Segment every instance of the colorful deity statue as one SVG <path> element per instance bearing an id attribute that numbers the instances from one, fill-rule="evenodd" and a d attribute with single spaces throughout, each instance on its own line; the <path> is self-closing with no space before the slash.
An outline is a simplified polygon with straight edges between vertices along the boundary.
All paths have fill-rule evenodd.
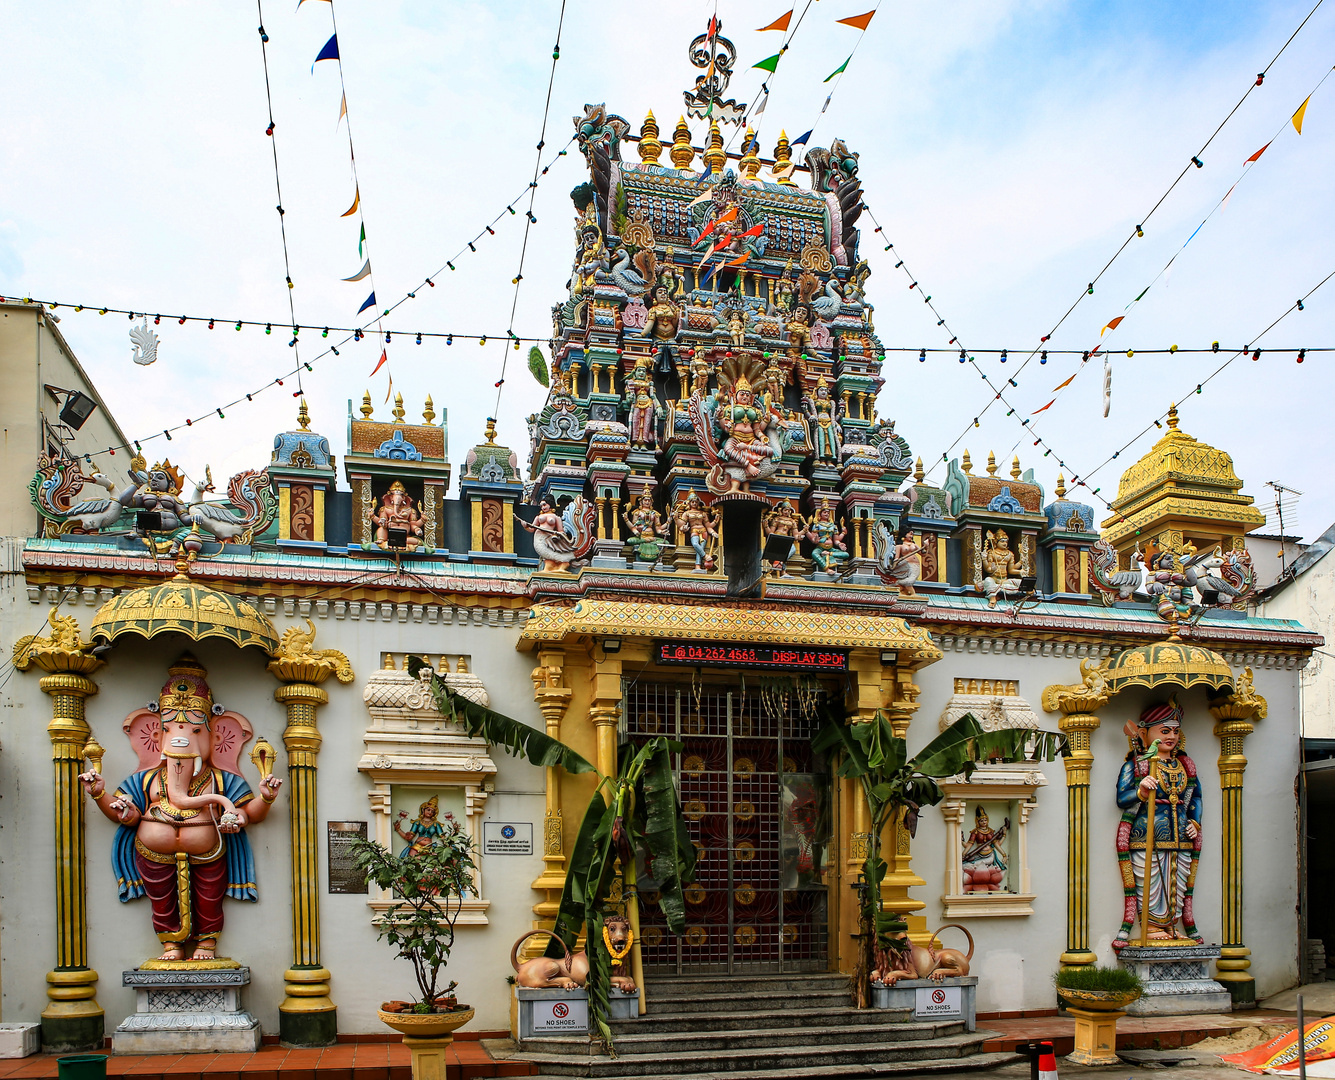
<path id="1" fill-rule="evenodd" d="M 597 273 L 609 270 L 610 263 L 602 231 L 598 223 L 596 205 L 591 203 L 579 231 L 580 241 L 580 250 L 576 259 L 573 292 L 577 295 L 588 291 L 594 286 Z"/>
<path id="2" fill-rule="evenodd" d="M 624 401 L 629 405 L 629 424 L 631 444 L 636 447 L 653 448 L 657 440 L 657 418 L 664 413 L 653 388 L 653 378 L 647 357 L 640 357 L 631 374 L 625 381 Z"/>
<path id="3" fill-rule="evenodd" d="M 1009 818 L 1005 818 L 1000 828 L 991 829 L 989 817 L 980 804 L 976 807 L 974 828 L 963 841 L 963 892 L 969 893 L 1001 891 L 1007 868 L 1007 851 L 1001 846 L 1010 829 L 1011 823 Z"/>
<path id="4" fill-rule="evenodd" d="M 647 486 L 642 489 L 633 508 L 623 512 L 623 518 L 632 534 L 631 545 L 635 548 L 638 561 L 653 563 L 657 561 L 664 545 L 661 538 L 668 530 L 668 526 L 654 506 L 652 491 Z"/>
<path id="5" fill-rule="evenodd" d="M 533 536 L 534 550 L 543 561 L 543 571 L 568 571 L 573 563 L 583 558 L 593 547 L 597 539 L 598 518 L 596 506 L 577 495 L 559 515 L 551 499 L 545 497 L 540 500 L 539 511 L 532 523 L 516 516 L 520 525 Z"/>
<path id="6" fill-rule="evenodd" d="M 189 654 L 173 664 L 157 700 L 129 715 L 122 726 L 139 756 L 139 768 L 111 794 L 100 771 L 100 753 L 79 780 L 102 814 L 119 826 L 112 846 L 112 864 L 122 903 L 147 895 L 151 901 L 153 926 L 163 946 L 162 961 L 214 960 L 223 923 L 223 897 L 256 901 L 255 868 L 250 843 L 242 829 L 265 820 L 282 782 L 268 771 L 275 752 L 263 739 L 250 754 L 262 773 L 258 800 L 240 773 L 238 757 L 254 732 L 248 720 L 214 702 L 203 667 Z"/>
<path id="7" fill-rule="evenodd" d="M 717 541 L 718 535 L 714 527 L 713 516 L 703 505 L 698 493 L 692 490 L 678 506 L 674 515 L 679 532 L 695 551 L 695 569 L 713 571 L 716 561 L 710 540 Z"/>
<path id="8" fill-rule="evenodd" d="M 821 375 L 812 394 L 803 398 L 802 407 L 811 421 L 811 435 L 813 447 L 817 461 L 838 462 L 842 446 L 842 431 L 837 417 L 838 405 L 831 397 L 828 381 Z"/>
<path id="9" fill-rule="evenodd" d="M 784 574 L 788 560 L 796 549 L 797 541 L 801 533 L 802 523 L 800 516 L 796 514 L 793 504 L 788 499 L 782 499 L 764 519 L 762 525 L 763 536 L 766 542 L 773 536 L 788 538 L 792 541 L 788 546 L 788 552 L 784 559 L 772 561 L 768 569 L 771 576 L 778 577 Z"/>
<path id="10" fill-rule="evenodd" d="M 811 346 L 812 338 L 810 316 L 809 312 L 805 305 L 798 304 L 792 312 L 785 328 L 787 332 L 789 346 L 788 353 L 794 359 L 799 359 Z"/>
<path id="11" fill-rule="evenodd" d="M 983 594 L 988 597 L 989 606 L 995 607 L 1002 593 L 1017 593 L 1026 571 L 1010 547 L 1009 537 L 1003 528 L 995 532 L 987 531 L 981 561 Z"/>
<path id="12" fill-rule="evenodd" d="M 415 855 L 435 845 L 440 837 L 445 835 L 451 825 L 442 824 L 438 796 L 434 796 L 419 805 L 417 817 L 408 822 L 408 811 L 401 810 L 394 824 L 394 830 L 403 840 L 407 841 L 407 845 L 400 853 L 401 857 Z M 442 817 L 453 824 L 453 815 L 447 812 Z M 406 820 L 407 828 L 403 827 Z"/>
<path id="13" fill-rule="evenodd" d="M 380 507 L 371 513 L 371 522 L 376 526 L 375 541 L 380 548 L 387 550 L 391 548 L 389 529 L 402 529 L 406 534 L 406 541 L 402 546 L 411 552 L 421 545 L 423 533 L 423 519 L 401 481 L 394 481 L 381 499 Z"/>
<path id="14" fill-rule="evenodd" d="M 671 285 L 661 278 L 651 291 L 652 303 L 648 309 L 645 325 L 641 332 L 642 336 L 663 343 L 675 341 L 681 321 L 681 309 L 672 299 Z"/>
<path id="15" fill-rule="evenodd" d="M 1195 764 L 1184 752 L 1181 728 L 1183 713 L 1173 697 L 1167 702 L 1152 705 L 1126 727 L 1131 748 L 1117 780 L 1117 802 L 1123 813 L 1117 832 L 1117 848 L 1124 889 L 1124 918 L 1113 946 L 1117 950 L 1131 942 L 1138 923 L 1141 936 L 1150 941 L 1192 943 L 1202 942 L 1194 922 L 1193 893 L 1201 845 L 1202 797 Z M 1146 830 L 1152 804 L 1154 828 Z"/>
<path id="16" fill-rule="evenodd" d="M 781 407 L 784 400 L 784 388 L 787 383 L 788 374 L 779 362 L 777 354 L 770 354 L 769 362 L 765 369 L 764 376 L 767 394 L 777 407 Z"/>
<path id="17" fill-rule="evenodd" d="M 708 397 L 693 394 L 688 408 L 702 456 L 711 467 L 706 476 L 706 486 L 716 494 L 748 491 L 751 480 L 766 479 L 777 471 L 779 462 L 790 441 L 791 433 L 767 395 L 757 398 L 749 378 L 739 365 L 759 367 L 759 362 L 744 357 L 726 360 L 720 375 L 720 390 Z"/>
<path id="18" fill-rule="evenodd" d="M 689 366 L 689 372 L 691 384 L 690 394 L 702 397 L 708 393 L 708 385 L 712 369 L 702 349 L 694 349 Z"/>
<path id="19" fill-rule="evenodd" d="M 912 584 L 921 579 L 922 565 L 921 556 L 922 546 L 907 530 L 898 538 L 885 520 L 877 520 L 872 532 L 873 548 L 878 572 L 884 583 L 897 587 L 903 597 L 915 597 L 917 593 Z"/>
<path id="20" fill-rule="evenodd" d="M 796 286 L 792 272 L 792 262 L 790 258 L 786 264 L 783 274 L 779 277 L 775 284 L 774 304 L 777 311 L 781 313 L 791 312 L 796 292 Z"/>
<path id="21" fill-rule="evenodd" d="M 818 505 L 815 516 L 806 523 L 807 537 L 813 542 L 812 559 L 819 571 L 825 573 L 833 573 L 838 565 L 848 560 L 849 555 L 844 539 L 847 532 L 846 526 L 841 526 L 835 516 L 834 507 L 828 499 L 822 499 Z"/>

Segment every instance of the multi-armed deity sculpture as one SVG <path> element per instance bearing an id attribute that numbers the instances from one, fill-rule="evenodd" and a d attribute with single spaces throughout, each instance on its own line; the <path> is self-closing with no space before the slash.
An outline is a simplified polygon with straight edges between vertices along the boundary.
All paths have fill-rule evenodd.
<path id="1" fill-rule="evenodd" d="M 262 738 L 249 755 L 261 772 L 258 800 L 240 773 L 239 756 L 254 732 L 248 719 L 214 702 L 204 667 L 187 654 L 171 666 L 158 700 L 128 715 L 122 726 L 139 758 L 139 769 L 110 792 L 101 773 L 102 749 L 90 743 L 86 751 L 93 767 L 79 776 L 85 790 L 106 817 L 120 826 L 113 841 L 112 866 L 122 903 L 147 895 L 151 901 L 153 926 L 164 948 L 158 962 L 215 961 L 223 920 L 223 897 L 252 901 L 257 900 L 254 860 L 245 827 L 265 820 L 283 782 L 270 774 L 275 750 Z"/>

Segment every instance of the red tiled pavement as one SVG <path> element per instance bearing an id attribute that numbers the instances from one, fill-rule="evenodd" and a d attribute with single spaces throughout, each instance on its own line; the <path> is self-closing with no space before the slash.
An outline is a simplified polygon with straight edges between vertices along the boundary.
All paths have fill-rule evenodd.
<path id="1" fill-rule="evenodd" d="M 1243 1026 L 1262 1024 L 1285 1024 L 1295 1028 L 1296 1022 L 1292 1015 L 1261 1010 L 1240 1013 L 1153 1017 L 1122 1017 L 1117 1024 L 1117 1049 L 1175 1049 L 1191 1045 L 1204 1039 L 1226 1035 Z M 979 1020 L 979 1028 L 997 1034 L 983 1044 L 983 1052 L 1013 1051 L 1019 1044 L 1035 1041 L 1051 1041 L 1058 1057 L 1073 1051 L 1074 1019 L 1050 1016 Z"/>
<path id="2" fill-rule="evenodd" d="M 108 1075 L 135 1080 L 411 1080 L 410 1054 L 401 1042 L 379 1040 L 344 1042 L 322 1050 L 288 1049 L 268 1044 L 255 1053 L 108 1056 Z M 537 1068 L 527 1062 L 496 1061 L 476 1039 L 457 1039 L 450 1047 L 447 1058 L 448 1080 L 478 1080 L 485 1077 L 533 1075 Z M 40 1055 L 23 1059 L 0 1060 L 0 1080 L 50 1080 L 58 1075 L 56 1056 Z"/>

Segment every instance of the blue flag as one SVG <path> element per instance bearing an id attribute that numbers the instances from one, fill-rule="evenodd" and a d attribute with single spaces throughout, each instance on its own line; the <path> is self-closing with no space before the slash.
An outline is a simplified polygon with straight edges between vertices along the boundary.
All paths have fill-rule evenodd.
<path id="1" fill-rule="evenodd" d="M 312 74 L 314 64 L 326 59 L 339 59 L 339 54 L 336 33 L 328 40 L 315 59 L 312 65 Z"/>
<path id="2" fill-rule="evenodd" d="M 377 305 L 374 290 L 359 309 L 357 313 L 359 315 L 364 311 Z"/>
<path id="3" fill-rule="evenodd" d="M 812 129 L 790 142 L 790 146 L 805 145 L 810 137 L 813 133 L 814 129 Z"/>

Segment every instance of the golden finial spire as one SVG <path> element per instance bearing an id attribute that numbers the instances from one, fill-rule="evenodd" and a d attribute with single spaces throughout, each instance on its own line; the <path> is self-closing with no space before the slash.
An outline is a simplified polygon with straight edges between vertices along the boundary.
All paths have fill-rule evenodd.
<path id="1" fill-rule="evenodd" d="M 428 394 L 425 401 L 423 416 L 424 421 L 428 424 L 433 424 L 436 414 L 434 408 L 432 397 Z"/>
<path id="2" fill-rule="evenodd" d="M 494 444 L 497 435 L 496 428 L 496 423 L 494 418 L 488 417 L 486 425 L 485 437 L 488 444 Z"/>
<path id="3" fill-rule="evenodd" d="M 962 459 L 962 466 L 963 472 L 967 475 L 971 475 L 972 466 L 971 457 L 969 452 L 967 449 L 963 452 Z"/>
<path id="4" fill-rule="evenodd" d="M 1018 481 L 1021 476 L 1021 470 L 1018 455 L 1014 455 L 1011 470 L 1011 474 L 1012 479 Z"/>
<path id="5" fill-rule="evenodd" d="M 669 155 L 674 167 L 681 170 L 690 169 L 695 155 L 691 142 L 690 130 L 683 115 L 679 120 L 674 131 L 673 142 Z"/>
<path id="6" fill-rule="evenodd" d="M 298 423 L 301 430 L 306 431 L 310 430 L 309 419 L 309 415 L 307 403 L 303 395 L 299 405 L 298 416 Z"/>
<path id="7" fill-rule="evenodd" d="M 1055 489 L 1055 494 L 1058 499 L 1063 499 L 1066 495 L 1066 490 L 1064 478 L 1064 474 L 1060 471 Z"/>
<path id="8" fill-rule="evenodd" d="M 368 389 L 364 394 L 360 410 L 364 419 L 370 419 L 373 413 L 373 407 Z"/>
<path id="9" fill-rule="evenodd" d="M 640 131 L 640 140 L 638 146 L 638 152 L 643 163 L 651 165 L 660 165 L 659 157 L 664 146 L 659 139 L 659 128 L 651 109 L 647 114 Z"/>
<path id="10" fill-rule="evenodd" d="M 703 155 L 703 159 L 711 174 L 721 173 L 727 159 L 720 128 L 717 120 L 711 120 L 709 130 L 708 140 Z"/>
<path id="11" fill-rule="evenodd" d="M 740 159 L 739 168 L 744 178 L 748 180 L 756 180 L 762 164 L 758 155 L 758 141 L 752 128 L 748 127 L 743 142 L 744 156 Z"/>
<path id="12" fill-rule="evenodd" d="M 915 464 L 914 477 L 915 483 L 923 483 L 925 479 L 925 473 L 922 458 L 918 457 Z"/>
<path id="13" fill-rule="evenodd" d="M 988 459 L 987 470 L 989 476 L 995 476 L 998 470 L 998 468 L 994 451 L 989 451 Z"/>
<path id="14" fill-rule="evenodd" d="M 1171 403 L 1168 413 L 1168 425 L 1171 430 L 1178 430 L 1179 421 L 1176 404 Z"/>
<path id="15" fill-rule="evenodd" d="M 779 138 L 774 150 L 775 163 L 770 170 L 777 175 L 791 162 L 792 153 L 790 144 L 785 131 L 781 130 Z M 795 186 L 790 174 L 777 177 L 780 185 Z"/>
<path id="16" fill-rule="evenodd" d="M 401 423 L 403 422 L 405 414 L 402 395 L 401 393 L 396 393 L 395 398 L 395 404 L 392 413 L 396 422 Z"/>

